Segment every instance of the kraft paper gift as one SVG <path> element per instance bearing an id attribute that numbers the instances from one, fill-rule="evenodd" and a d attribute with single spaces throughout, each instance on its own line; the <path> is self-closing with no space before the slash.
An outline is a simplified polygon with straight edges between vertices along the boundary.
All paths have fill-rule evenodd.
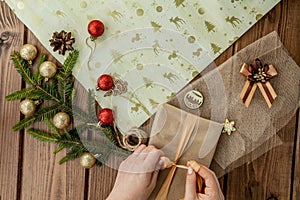
<path id="1" fill-rule="evenodd" d="M 187 112 L 168 104 L 163 104 L 159 106 L 154 119 L 150 136 L 149 143 L 162 150 L 166 156 L 176 163 L 186 165 L 187 161 L 192 159 L 208 167 L 211 163 L 220 135 L 224 124 L 205 119 L 193 114 Z M 187 171 L 183 169 L 177 169 L 173 167 L 173 168 L 165 170 L 160 173 L 155 191 L 153 193 L 151 198 L 155 199 L 181 199 L 184 195 L 184 183 Z M 166 187 L 168 188 L 168 183 L 164 183 L 167 176 L 170 176 L 167 179 L 171 180 L 169 188 L 169 192 L 164 189 Z M 163 184 L 167 185 L 161 191 L 160 190 Z"/>

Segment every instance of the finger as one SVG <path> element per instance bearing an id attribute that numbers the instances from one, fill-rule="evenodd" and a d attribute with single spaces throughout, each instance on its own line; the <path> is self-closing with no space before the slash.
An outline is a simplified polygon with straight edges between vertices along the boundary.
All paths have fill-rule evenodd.
<path id="1" fill-rule="evenodd" d="M 198 172 L 198 174 L 205 180 L 205 184 L 206 188 L 210 188 L 217 189 L 219 188 L 218 183 L 218 181 L 213 171 L 210 170 L 206 167 L 202 165 L 201 166 Z"/>
<path id="2" fill-rule="evenodd" d="M 149 166 L 149 170 L 152 171 L 157 170 L 155 169 L 160 169 L 159 162 L 161 156 L 163 156 L 163 152 L 162 151 L 155 148 L 150 152 L 149 152 L 145 160 L 145 163 Z"/>
<path id="3" fill-rule="evenodd" d="M 192 168 L 190 167 L 189 166 L 188 171 L 186 178 L 186 182 L 185 195 L 184 199 L 186 200 L 190 200 L 195 199 L 196 193 L 196 175 Z"/>
<path id="4" fill-rule="evenodd" d="M 153 172 L 150 183 L 149 185 L 150 189 L 154 189 L 156 185 L 157 180 L 159 172 L 158 170 L 157 170 Z"/>
<path id="5" fill-rule="evenodd" d="M 198 199 L 203 200 L 207 200 L 211 199 L 207 194 L 203 194 L 199 193 L 198 194 L 197 193 Z"/>
<path id="6" fill-rule="evenodd" d="M 133 152 L 138 154 L 141 153 L 146 147 L 146 145 L 143 144 L 139 146 L 139 147 Z"/>

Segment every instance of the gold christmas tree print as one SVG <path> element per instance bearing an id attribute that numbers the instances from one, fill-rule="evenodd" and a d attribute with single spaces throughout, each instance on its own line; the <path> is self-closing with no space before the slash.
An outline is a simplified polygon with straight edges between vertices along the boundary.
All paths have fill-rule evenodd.
<path id="1" fill-rule="evenodd" d="M 177 7 L 181 6 L 185 7 L 185 5 L 183 4 L 185 0 L 174 0 L 174 2 L 176 6 Z"/>
<path id="2" fill-rule="evenodd" d="M 172 92 L 169 96 L 165 97 L 169 100 L 176 96 L 176 93 L 174 92 Z"/>
<path id="3" fill-rule="evenodd" d="M 158 40 L 155 40 L 152 46 L 154 52 L 157 56 L 159 54 L 159 50 L 157 50 L 161 47 L 160 46 L 158 42 Z"/>
<path id="4" fill-rule="evenodd" d="M 137 33 L 135 36 L 136 37 L 133 37 L 131 41 L 134 42 L 136 42 L 140 40 L 142 38 L 140 36 L 142 35 Z"/>
<path id="5" fill-rule="evenodd" d="M 153 82 L 151 79 L 150 79 L 146 77 L 143 77 L 143 80 L 145 84 L 146 88 L 153 87 L 153 84 L 152 86 Z"/>
<path id="6" fill-rule="evenodd" d="M 115 63 L 120 62 L 124 62 L 122 61 L 123 55 L 121 53 L 116 50 L 112 49 L 111 51 L 111 55 L 113 59 L 114 64 Z"/>
<path id="7" fill-rule="evenodd" d="M 237 27 L 237 24 L 240 24 L 242 21 L 238 18 L 234 16 L 230 17 L 229 16 L 225 18 L 225 21 L 230 23 L 234 28 Z"/>
<path id="8" fill-rule="evenodd" d="M 174 83 L 175 80 L 178 79 L 178 78 L 179 77 L 174 74 L 170 72 L 168 73 L 164 73 L 163 76 L 166 80 L 167 78 L 170 83 Z"/>
<path id="9" fill-rule="evenodd" d="M 172 54 L 169 55 L 168 58 L 170 60 L 178 57 L 176 51 L 173 51 Z"/>
<path id="10" fill-rule="evenodd" d="M 215 25 L 212 23 L 208 21 L 205 21 L 205 25 L 206 27 L 208 32 L 212 32 L 211 31 L 215 32 L 214 27 L 215 29 Z"/>
<path id="11" fill-rule="evenodd" d="M 135 105 L 132 108 L 131 106 L 131 111 L 133 112 L 137 112 L 141 109 L 143 111 L 149 116 L 151 116 L 151 113 L 147 108 L 139 99 L 137 95 L 133 92 L 129 92 L 125 93 L 127 94 L 126 96 L 122 95 L 120 96 L 126 99 L 131 103 Z"/>
<path id="12" fill-rule="evenodd" d="M 59 10 L 56 10 L 55 15 L 58 17 L 66 17 L 66 15 L 63 11 Z"/>
<path id="13" fill-rule="evenodd" d="M 185 21 L 177 16 L 176 17 L 172 17 L 168 20 L 172 23 L 176 25 L 175 26 L 179 29 L 181 25 L 185 24 Z"/>
<path id="14" fill-rule="evenodd" d="M 216 54 L 221 50 L 221 49 L 222 48 L 217 45 L 218 44 L 211 43 L 211 47 L 215 55 Z"/>
<path id="15" fill-rule="evenodd" d="M 109 11 L 109 14 L 108 15 L 112 17 L 114 20 L 115 21 L 120 21 L 120 20 L 123 16 L 121 13 L 116 10 L 112 10 L 114 11 Z"/>
<path id="16" fill-rule="evenodd" d="M 151 98 L 147 100 L 149 100 L 149 102 L 153 108 L 157 106 L 159 103 L 153 99 Z"/>
<path id="17" fill-rule="evenodd" d="M 194 52 L 193 53 L 193 57 L 199 57 L 201 55 L 202 49 L 203 48 L 199 48 Z"/>
<path id="18" fill-rule="evenodd" d="M 159 31 L 162 26 L 156 22 L 152 21 L 150 22 L 152 27 L 153 27 L 155 32 Z"/>

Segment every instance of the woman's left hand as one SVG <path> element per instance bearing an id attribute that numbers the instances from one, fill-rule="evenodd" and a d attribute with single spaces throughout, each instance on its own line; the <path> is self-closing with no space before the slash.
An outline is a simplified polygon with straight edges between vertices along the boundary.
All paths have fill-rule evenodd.
<path id="1" fill-rule="evenodd" d="M 114 187 L 112 191 L 107 199 L 110 200 L 120 199 L 127 200 L 131 199 L 140 200 L 145 200 L 149 197 L 156 185 L 157 178 L 159 171 L 161 167 L 159 163 L 161 155 L 163 157 L 163 152 L 151 145 L 147 147 L 145 145 L 141 145 L 125 160 L 121 163 Z"/>

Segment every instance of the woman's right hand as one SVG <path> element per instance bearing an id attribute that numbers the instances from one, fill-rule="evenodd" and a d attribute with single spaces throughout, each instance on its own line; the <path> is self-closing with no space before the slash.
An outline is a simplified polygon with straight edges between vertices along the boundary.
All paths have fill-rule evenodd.
<path id="1" fill-rule="evenodd" d="M 185 195 L 184 200 L 224 200 L 224 197 L 217 178 L 214 172 L 202 165 L 200 165 L 200 169 L 196 172 L 193 169 L 188 163 L 189 168 L 188 171 L 186 178 L 186 184 Z M 197 185 L 196 182 L 196 173 L 200 176 L 203 178 L 205 185 L 204 189 L 204 193 L 197 193 L 196 190 Z"/>

